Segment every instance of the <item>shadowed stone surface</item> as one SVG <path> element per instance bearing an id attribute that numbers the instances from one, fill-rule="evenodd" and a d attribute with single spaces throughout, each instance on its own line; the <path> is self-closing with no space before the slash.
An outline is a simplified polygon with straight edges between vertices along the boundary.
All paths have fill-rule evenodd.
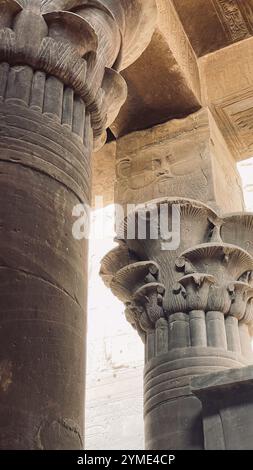
<path id="1" fill-rule="evenodd" d="M 194 378 L 191 382 L 191 387 L 193 394 L 197 396 L 201 402 L 203 410 L 203 423 L 205 447 L 206 450 L 252 450 L 253 432 L 253 367 L 250 366 L 245 368 L 225 371 Z"/>

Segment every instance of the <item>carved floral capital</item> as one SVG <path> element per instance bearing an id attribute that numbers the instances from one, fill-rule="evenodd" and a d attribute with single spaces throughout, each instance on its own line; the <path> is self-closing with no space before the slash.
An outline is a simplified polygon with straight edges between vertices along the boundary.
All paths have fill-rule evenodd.
<path id="1" fill-rule="evenodd" d="M 143 52 L 151 38 L 155 26 L 156 12 L 155 0 L 138 1 L 134 0 L 52 0 L 0 0 L 0 61 L 13 65 L 27 65 L 36 70 L 40 70 L 61 80 L 66 86 L 70 86 L 83 100 L 91 117 L 93 132 L 97 147 L 102 144 L 105 138 L 105 130 L 114 120 L 127 95 L 126 83 L 118 72 L 132 63 Z"/>

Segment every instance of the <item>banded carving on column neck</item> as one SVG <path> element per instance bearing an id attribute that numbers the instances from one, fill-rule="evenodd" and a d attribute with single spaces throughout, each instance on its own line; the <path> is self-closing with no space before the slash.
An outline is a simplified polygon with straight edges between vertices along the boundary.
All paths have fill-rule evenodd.
<path id="1" fill-rule="evenodd" d="M 66 86 L 58 79 L 41 71 L 34 71 L 30 66 L 10 66 L 8 63 L 4 62 L 0 64 L 0 97 L 1 111 L 4 110 L 5 105 L 9 105 L 19 106 L 18 113 L 26 115 L 30 110 L 37 113 L 36 119 L 43 119 L 43 126 L 46 118 L 47 125 L 51 126 L 53 120 L 54 122 L 62 125 L 73 134 L 68 137 L 81 141 L 88 149 L 92 144 L 92 133 L 90 132 L 91 122 L 91 117 L 81 97 L 74 93 L 73 89 Z M 87 142 L 91 139 L 91 142 Z"/>
<path id="2" fill-rule="evenodd" d="M 57 79 L 67 87 L 73 90 L 74 94 L 82 99 L 90 115 L 96 147 L 100 146 L 105 136 L 105 129 L 111 124 L 125 100 L 127 94 L 125 80 L 119 75 L 119 70 L 135 59 L 134 45 L 130 44 L 132 38 L 129 29 L 136 33 L 146 17 L 144 12 L 148 9 L 155 12 L 155 0 L 148 0 L 147 5 L 131 0 L 131 8 L 127 8 L 123 0 L 115 2 L 100 0 L 47 1 L 37 0 L 0 0 L 0 62 L 7 63 L 12 66 L 29 66 L 32 70 L 42 72 Z M 137 47 L 141 54 L 151 37 L 155 21 L 154 17 L 148 23 L 143 40 Z M 137 13 L 136 18 L 132 18 L 133 12 Z M 122 62 L 123 53 L 126 56 Z"/>
<path id="3" fill-rule="evenodd" d="M 174 350 L 182 350 L 193 348 L 213 348 L 239 356 L 248 361 L 252 361 L 251 340 L 253 333 L 253 248 L 251 242 L 253 235 L 253 215 L 242 213 L 224 217 L 217 214 L 207 206 L 199 202 L 185 199 L 168 199 L 153 201 L 140 210 L 148 214 L 146 234 L 150 233 L 149 220 L 158 221 L 158 237 L 131 240 L 126 237 L 113 252 L 106 256 L 102 262 L 101 275 L 114 294 L 126 304 L 126 317 L 144 340 L 146 345 L 146 359 Z M 167 249 L 161 233 L 161 207 L 167 207 L 167 217 L 165 225 L 167 233 L 173 231 L 172 208 L 173 204 L 180 208 L 181 240 L 176 247 Z M 124 223 L 124 227 L 129 226 L 134 222 L 138 233 L 138 222 L 143 219 L 138 212 L 138 218 L 136 211 L 128 216 Z M 124 228 L 119 233 L 124 234 Z"/>

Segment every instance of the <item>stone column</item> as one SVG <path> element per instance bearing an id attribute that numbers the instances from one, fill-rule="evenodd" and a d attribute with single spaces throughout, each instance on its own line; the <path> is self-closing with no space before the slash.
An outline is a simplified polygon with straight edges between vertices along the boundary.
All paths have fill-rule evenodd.
<path id="1" fill-rule="evenodd" d="M 214 190 L 217 170 L 220 180 L 225 184 L 227 173 L 220 171 L 221 159 L 225 159 L 222 167 L 227 167 L 234 182 L 239 181 L 232 158 L 223 153 L 214 152 L 222 142 L 212 141 L 199 123 L 199 114 L 185 120 L 167 123 L 163 138 L 144 146 L 144 133 L 136 133 L 136 145 L 142 156 L 143 152 L 152 160 L 149 170 L 137 165 L 138 152 L 127 160 L 125 156 L 119 163 L 120 168 L 129 169 L 129 160 L 136 160 L 131 164 L 137 173 L 129 175 L 128 181 L 139 186 L 142 180 L 156 198 L 129 211 L 124 222 L 118 224 L 119 246 L 106 256 L 102 262 L 101 275 L 114 294 L 126 305 L 126 317 L 140 335 L 145 345 L 144 408 L 146 447 L 150 449 L 201 449 L 204 445 L 201 403 L 191 390 L 190 382 L 193 377 L 230 368 L 237 368 L 253 363 L 251 346 L 253 289 L 252 285 L 253 255 L 252 244 L 253 216 L 248 214 L 222 215 L 219 207 L 231 208 L 231 201 Z M 161 138 L 161 132 L 156 128 L 146 133 L 150 143 L 154 135 Z M 211 205 L 185 197 L 191 191 L 191 197 L 198 194 Z M 180 197 L 164 197 L 176 191 L 178 186 Z M 129 136 L 129 148 L 133 150 L 133 136 Z M 177 129 L 178 138 L 173 142 L 173 129 Z M 194 122 L 190 129 L 186 130 L 187 122 Z M 242 203 L 239 199 L 237 209 L 242 208 Z M 129 192 L 134 198 L 134 187 Z M 158 191 L 164 192 L 158 199 Z M 234 185 L 236 191 L 241 189 Z"/>
<path id="2" fill-rule="evenodd" d="M 145 47 L 151 36 L 155 15 L 148 22 L 145 15 L 155 9 L 153 0 L 142 2 L 131 1 L 131 8 L 125 1 L 31 0 L 0 0 L 0 279 L 0 449 L 79 449 L 83 446 L 85 357 L 87 256 L 87 241 L 76 241 L 72 234 L 72 210 L 78 204 L 90 204 L 91 180 L 91 151 L 104 143 L 106 127 L 114 118 L 126 97 L 126 84 L 118 72 L 136 58 Z M 140 27 L 143 34 L 135 51 L 131 44 Z"/>

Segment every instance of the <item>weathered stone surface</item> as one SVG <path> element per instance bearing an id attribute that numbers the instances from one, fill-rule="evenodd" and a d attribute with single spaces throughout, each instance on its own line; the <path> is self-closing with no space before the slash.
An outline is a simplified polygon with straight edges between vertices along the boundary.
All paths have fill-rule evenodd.
<path id="1" fill-rule="evenodd" d="M 116 137 L 124 135 L 132 131 L 139 130 L 164 122 L 172 118 L 182 117 L 197 110 L 200 106 L 209 107 L 234 157 L 238 160 L 251 157 L 252 151 L 251 129 L 252 125 L 252 98 L 253 94 L 252 79 L 252 37 L 253 5 L 252 0 L 157 0 L 158 16 L 156 32 L 150 45 L 142 57 L 124 73 L 130 86 L 128 98 L 118 117 L 111 127 Z"/>
<path id="2" fill-rule="evenodd" d="M 170 322 L 184 322 L 188 323 L 184 333 L 184 344 L 180 342 L 182 338 L 177 333 L 175 324 L 172 330 L 176 330 L 169 339 L 168 349 L 174 349 L 178 340 L 181 348 L 189 346 L 188 341 L 189 315 L 192 311 L 192 337 L 197 323 L 202 324 L 202 314 L 197 315 L 197 311 L 207 313 L 206 324 L 207 345 L 227 349 L 227 339 L 223 341 L 221 329 L 226 333 L 224 317 L 228 315 L 235 317 L 238 321 L 249 325 L 249 335 L 251 334 L 252 310 L 251 300 L 253 296 L 252 281 L 253 259 L 252 247 L 248 245 L 247 240 L 252 237 L 252 215 L 242 214 L 220 217 L 206 205 L 186 199 L 171 199 L 167 198 L 151 203 L 140 209 L 136 208 L 134 212 L 127 217 L 124 224 L 129 226 L 133 222 L 137 228 L 141 220 L 147 227 L 157 211 L 158 215 L 157 225 L 166 223 L 166 230 L 172 227 L 170 234 L 179 237 L 173 249 L 167 248 L 165 236 L 160 231 L 157 239 L 146 231 L 146 238 L 138 239 L 136 229 L 136 239 L 127 239 L 127 232 L 121 231 L 119 236 L 125 236 L 125 240 L 115 249 L 105 257 L 102 263 L 101 274 L 107 284 L 118 298 L 126 304 L 128 320 L 143 334 L 155 330 L 157 321 L 162 329 L 166 326 L 160 319 L 167 318 Z M 172 207 L 176 205 L 181 217 L 179 234 L 173 232 Z M 241 348 L 233 351 L 248 356 L 245 343 L 242 339 Z M 148 211 L 150 219 L 145 220 L 144 216 Z M 248 350 L 250 353 L 250 338 L 248 338 Z M 198 346 L 202 346 L 200 337 Z M 166 219 L 162 211 L 166 211 Z M 229 328 L 227 336 L 232 332 Z M 238 238 L 239 227 L 241 234 Z M 222 319 L 223 326 L 219 325 Z"/>
<path id="3" fill-rule="evenodd" d="M 114 203 L 114 188 L 116 180 L 116 142 L 114 141 L 107 144 L 99 151 L 93 154 L 92 163 L 93 182 L 92 187 L 92 205 L 94 208 L 96 201 L 96 197 L 103 198 L 102 202 L 104 206 L 109 205 Z"/>
<path id="4" fill-rule="evenodd" d="M 225 211 L 243 210 L 243 199 L 239 175 L 236 168 L 236 163 L 229 151 L 223 137 L 220 133 L 209 111 L 204 109 L 184 119 L 172 120 L 167 123 L 145 131 L 136 132 L 117 140 L 116 170 L 117 178 L 115 190 L 115 201 L 121 205 L 141 203 L 165 196 L 189 197 L 206 203 L 217 209 L 221 208 Z M 227 191 L 223 192 L 226 185 Z"/>
<path id="5" fill-rule="evenodd" d="M 253 5 L 252 0 L 195 0 L 172 0 L 176 10 L 188 36 L 196 54 L 199 57 L 215 51 L 242 40 L 249 38 L 253 33 Z M 206 13 L 200 14 L 201 11 Z"/>
<path id="6" fill-rule="evenodd" d="M 241 367 L 253 362 L 251 343 L 253 316 L 252 302 L 253 298 L 252 276 L 253 268 L 252 247 L 245 241 L 252 238 L 252 215 L 242 214 L 222 217 L 203 204 L 192 200 L 176 198 L 168 198 L 149 202 L 142 208 L 137 209 L 126 218 L 123 229 L 119 232 L 121 238 L 125 234 L 118 248 L 103 259 L 101 273 L 113 293 L 126 305 L 126 318 L 138 332 L 145 345 L 145 384 L 144 403 L 146 446 L 151 449 L 178 448 L 203 448 L 200 405 L 191 392 L 189 382 L 191 377 L 226 368 Z M 141 222 L 148 227 L 157 212 L 158 237 L 152 237 L 155 226 L 151 224 L 144 237 L 133 239 L 128 238 L 126 228 L 133 223 L 138 227 Z M 181 216 L 179 233 L 175 232 L 172 218 L 174 204 Z M 177 236 L 173 248 L 166 247 L 165 220 L 168 239 Z M 148 211 L 149 217 L 144 219 Z"/>
<path id="7" fill-rule="evenodd" d="M 200 377 L 195 377 L 191 382 L 191 391 L 200 399 L 203 409 L 203 423 L 205 450 L 252 450 L 253 428 L 253 402 L 252 398 L 253 386 L 253 368 L 250 366 L 245 368 L 222 371 L 217 373 L 210 374 Z"/>
<path id="8" fill-rule="evenodd" d="M 198 376 L 213 371 L 231 367 L 241 367 L 242 363 L 237 361 L 227 354 L 227 358 L 223 355 L 221 359 L 221 351 L 210 348 L 209 354 L 202 348 L 202 356 L 197 357 L 193 355 L 189 357 L 189 352 L 184 349 L 161 355 L 149 361 L 145 367 L 144 384 L 144 404 L 145 436 L 146 448 L 155 450 L 162 449 L 200 450 L 204 448 L 204 441 L 202 419 L 202 410 L 201 403 L 191 392 L 189 384 L 192 377 Z"/>
<path id="9" fill-rule="evenodd" d="M 130 132 L 151 127 L 158 123 L 165 122 L 172 118 L 183 117 L 200 109 L 199 84 L 194 87 L 188 80 L 188 76 L 181 67 L 180 58 L 175 54 L 174 56 L 173 44 L 169 44 L 161 31 L 157 29 L 154 34 L 150 44 L 138 61 L 124 71 L 122 73 L 128 85 L 128 98 L 123 106 L 119 115 L 110 127 L 115 137 L 126 135 Z"/>
<path id="10" fill-rule="evenodd" d="M 118 72 L 133 61 L 145 48 L 151 37 L 155 20 L 155 1 L 140 2 L 123 0 L 119 2 L 99 0 L 95 2 L 72 0 L 0 0 L 0 7 L 0 188 L 0 259 L 1 290 L 0 341 L 0 449 L 77 449 L 83 446 L 86 314 L 87 252 L 87 240 L 76 241 L 72 233 L 74 207 L 80 203 L 91 204 L 91 155 L 94 144 L 96 148 L 102 143 L 106 127 L 115 117 L 126 96 L 126 84 Z M 138 47 L 134 46 L 135 34 L 139 35 Z"/>
<path id="11" fill-rule="evenodd" d="M 88 354 L 87 373 L 86 416 L 86 449 L 144 449 L 143 398 L 142 384 L 143 374 L 143 345 L 135 331 L 124 318 L 124 305 L 117 300 L 97 276 L 100 260 L 108 251 L 114 247 L 113 239 L 102 242 L 98 240 L 91 243 L 90 252 L 90 268 L 89 275 L 90 285 L 89 296 L 88 321 L 89 325 L 87 343 Z M 239 169 L 242 180 L 247 210 L 253 211 L 253 202 L 251 189 L 252 177 L 252 160 L 240 162 Z M 201 334 L 202 324 L 205 332 L 205 325 L 202 319 L 195 330 L 197 337 L 192 335 L 193 345 L 201 342 L 202 346 L 206 346 L 205 335 Z M 122 419 L 124 414 L 124 425 L 120 433 L 118 432 Z M 110 406 L 108 407 L 109 395 L 110 397 Z M 192 318 L 191 322 L 198 321 Z M 130 413 L 125 412 L 130 408 Z M 204 424 L 200 423 L 201 429 Z M 132 434 L 133 425 L 135 430 Z"/>
<path id="12" fill-rule="evenodd" d="M 221 368 L 238 367 L 252 363 L 251 337 L 253 332 L 252 243 L 252 215 L 237 213 L 243 206 L 235 162 L 252 154 L 252 2 L 232 0 L 193 1 L 157 0 L 158 18 L 156 33 L 147 50 L 136 65 L 124 73 L 130 85 L 130 98 L 116 122 L 116 117 L 127 96 L 126 82 L 120 72 L 134 62 L 149 44 L 156 22 L 156 0 L 0 0 L 0 72 L 1 222 L 1 246 L 2 274 L 0 359 L 1 393 L 0 448 L 78 448 L 82 446 L 84 369 L 84 346 L 86 290 L 84 280 L 87 255 L 87 242 L 75 243 L 71 230 L 72 208 L 77 204 L 91 202 L 91 151 L 100 148 L 106 140 L 106 128 L 111 125 L 116 137 L 178 117 L 184 119 L 122 138 L 117 145 L 117 203 L 148 203 L 143 211 L 156 212 L 159 218 L 152 226 L 147 223 L 150 235 L 156 227 L 160 236 L 129 240 L 125 235 L 118 248 L 105 257 L 101 273 L 106 283 L 125 305 L 127 319 L 138 332 L 145 344 L 145 412 L 147 444 L 149 448 L 160 448 L 169 443 L 175 448 L 203 448 L 199 400 L 191 394 L 189 383 L 191 377 Z M 164 204 L 169 210 L 176 205 L 181 215 L 181 242 L 171 250 L 165 249 L 170 239 L 162 234 L 161 215 Z M 115 169 L 112 157 L 104 181 L 111 192 Z M 114 159 L 115 142 L 106 149 Z M 205 110 L 184 118 L 204 106 Z M 171 214 L 166 228 L 168 232 L 172 222 Z M 135 210 L 128 218 L 135 221 Z M 103 185 L 97 179 L 97 190 Z M 168 429 L 168 415 L 172 423 Z"/>

